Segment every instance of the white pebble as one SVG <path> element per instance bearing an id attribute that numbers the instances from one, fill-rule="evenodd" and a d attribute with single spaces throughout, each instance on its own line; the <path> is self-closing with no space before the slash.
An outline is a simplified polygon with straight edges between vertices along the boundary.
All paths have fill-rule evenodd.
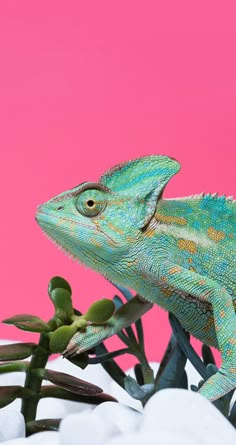
<path id="1" fill-rule="evenodd" d="M 37 420 L 41 419 L 50 418 L 63 418 L 67 413 L 67 412 L 64 400 L 53 398 L 46 398 L 41 400 L 40 399 L 37 409 L 37 414 L 36 418 Z"/>
<path id="2" fill-rule="evenodd" d="M 15 438 L 20 438 L 25 437 L 25 424 L 23 415 L 19 412 L 14 410 L 9 409 L 9 410 L 5 409 L 4 410 L 0 410 L 0 442 L 1 442 Z"/>
<path id="3" fill-rule="evenodd" d="M 156 433 L 140 432 L 117 437 L 107 441 L 104 445 L 147 445 L 203 445 L 203 443 L 185 433 L 172 432 L 161 430 Z"/>
<path id="4" fill-rule="evenodd" d="M 167 430 L 171 432 L 176 432 L 188 434 L 205 444 L 209 443 L 209 440 L 216 445 L 224 443 L 233 443 L 236 439 L 235 429 L 231 425 L 217 409 L 207 400 L 202 396 L 193 392 L 181 389 L 165 389 L 155 394 L 148 402 L 144 410 L 143 418 L 143 422 L 141 426 L 141 431 L 152 432 L 158 434 L 158 430 Z"/>
<path id="5" fill-rule="evenodd" d="M 133 432 L 138 429 L 139 424 L 142 416 L 141 413 L 125 405 L 119 403 L 113 402 L 104 402 L 96 407 L 93 412 L 100 417 L 107 419 L 108 422 L 114 422 L 122 433 L 128 433 Z"/>
<path id="6" fill-rule="evenodd" d="M 94 412 L 85 413 L 73 414 L 69 415 L 62 420 L 60 427 L 60 435 L 61 445 L 78 445 L 78 443 L 85 445 L 103 445 L 105 441 L 111 438 L 120 433 L 120 432 L 116 425 L 112 422 L 98 416 Z"/>
<path id="7" fill-rule="evenodd" d="M 27 440 L 27 443 L 24 445 L 60 445 L 60 437 L 59 432 L 53 431 L 44 431 L 46 432 L 42 432 L 31 435 Z"/>

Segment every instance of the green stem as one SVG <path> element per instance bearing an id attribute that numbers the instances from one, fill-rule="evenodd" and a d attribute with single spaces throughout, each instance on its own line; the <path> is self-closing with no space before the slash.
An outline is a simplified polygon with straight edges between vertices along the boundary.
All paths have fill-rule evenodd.
<path id="1" fill-rule="evenodd" d="M 27 388 L 34 392 L 35 395 L 29 398 L 22 400 L 21 412 L 25 418 L 25 422 L 33 421 L 36 418 L 37 406 L 40 399 L 40 391 L 43 378 L 40 377 L 31 373 L 31 370 L 38 368 L 45 368 L 50 354 L 49 347 L 49 335 L 41 334 L 38 346 L 36 347 L 31 359 L 30 365 L 26 373 L 25 388 Z"/>
<path id="2" fill-rule="evenodd" d="M 132 352 L 138 359 L 140 363 L 142 370 L 143 377 L 144 381 L 144 384 L 153 384 L 154 382 L 154 375 L 153 370 L 150 366 L 146 357 L 144 353 L 139 349 L 140 350 L 134 351 L 136 350 L 132 350 Z"/>

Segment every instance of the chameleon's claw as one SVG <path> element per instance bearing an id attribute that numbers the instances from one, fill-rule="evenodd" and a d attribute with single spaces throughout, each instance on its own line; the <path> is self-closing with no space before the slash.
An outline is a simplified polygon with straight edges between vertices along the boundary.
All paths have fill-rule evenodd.
<path id="1" fill-rule="evenodd" d="M 70 340 L 66 348 L 62 353 L 66 357 L 72 357 L 88 350 L 92 348 L 108 338 L 112 336 L 133 323 L 152 307 L 152 303 L 148 302 L 141 302 L 138 297 L 134 297 L 128 302 L 120 307 L 108 321 L 102 324 L 95 324 L 91 323 L 86 326 L 86 330 L 81 331 L 79 330 Z"/>
<path id="2" fill-rule="evenodd" d="M 227 370 L 220 368 L 217 373 L 211 376 L 202 386 L 199 391 L 199 393 L 206 397 L 208 400 L 213 401 L 218 399 L 222 397 L 226 394 L 235 389 L 236 389 L 236 374 Z"/>

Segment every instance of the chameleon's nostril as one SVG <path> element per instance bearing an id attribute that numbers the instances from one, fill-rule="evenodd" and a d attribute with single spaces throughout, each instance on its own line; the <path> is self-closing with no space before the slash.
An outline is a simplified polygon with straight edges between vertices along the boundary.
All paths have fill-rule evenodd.
<path id="1" fill-rule="evenodd" d="M 59 206 L 57 209 L 58 211 L 59 209 L 59 211 L 64 209 L 64 207 L 63 206 Z"/>

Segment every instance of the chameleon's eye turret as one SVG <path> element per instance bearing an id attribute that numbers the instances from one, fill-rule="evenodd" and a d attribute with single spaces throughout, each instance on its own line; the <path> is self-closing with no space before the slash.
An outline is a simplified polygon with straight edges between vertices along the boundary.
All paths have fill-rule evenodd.
<path id="1" fill-rule="evenodd" d="M 77 209 L 83 216 L 92 217 L 96 216 L 103 212 L 105 208 L 107 203 L 106 199 L 105 194 L 103 191 L 94 189 L 88 189 L 84 191 L 83 191 L 77 196 L 76 201 L 76 207 Z"/>

